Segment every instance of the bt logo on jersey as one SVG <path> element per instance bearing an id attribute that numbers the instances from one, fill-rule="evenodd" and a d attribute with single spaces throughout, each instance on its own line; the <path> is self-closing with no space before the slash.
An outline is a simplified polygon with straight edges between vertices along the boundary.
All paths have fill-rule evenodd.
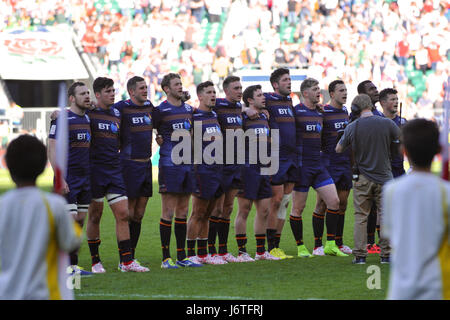
<path id="1" fill-rule="evenodd" d="M 110 124 L 104 123 L 98 123 L 98 128 L 101 130 L 109 130 L 110 126 Z"/>
<path id="2" fill-rule="evenodd" d="M 343 122 L 336 122 L 334 125 L 336 130 L 337 129 L 345 129 L 345 128 L 347 124 L 347 122 L 345 121 Z"/>
<path id="3" fill-rule="evenodd" d="M 90 139 L 90 137 L 88 133 L 78 133 L 77 136 L 77 140 L 85 141 L 89 141 Z"/>
<path id="4" fill-rule="evenodd" d="M 133 124 L 143 124 L 144 122 L 144 117 L 134 117 L 131 119 Z"/>

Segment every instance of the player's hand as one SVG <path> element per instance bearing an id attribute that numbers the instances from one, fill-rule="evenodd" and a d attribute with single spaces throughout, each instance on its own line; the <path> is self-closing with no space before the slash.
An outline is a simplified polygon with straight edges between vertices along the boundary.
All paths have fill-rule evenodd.
<path id="1" fill-rule="evenodd" d="M 262 109 L 262 111 L 265 115 L 267 118 L 268 120 L 270 117 L 270 115 L 267 109 Z"/>
<path id="2" fill-rule="evenodd" d="M 183 91 L 182 100 L 182 102 L 188 101 L 191 97 L 189 91 Z"/>
<path id="3" fill-rule="evenodd" d="M 56 120 L 58 118 L 60 111 L 58 110 L 56 110 L 52 112 L 50 116 L 51 121 L 52 120 Z"/>
<path id="4" fill-rule="evenodd" d="M 162 135 L 157 135 L 155 139 L 155 140 L 160 147 L 163 143 L 163 139 Z"/>
<path id="5" fill-rule="evenodd" d="M 245 111 L 245 112 L 250 119 L 254 119 L 258 118 L 259 114 L 258 112 L 252 109 L 248 108 Z"/>
<path id="6" fill-rule="evenodd" d="M 65 180 L 63 180 L 62 183 L 63 187 L 62 188 L 62 193 L 64 194 L 68 194 L 70 191 L 69 187 Z"/>

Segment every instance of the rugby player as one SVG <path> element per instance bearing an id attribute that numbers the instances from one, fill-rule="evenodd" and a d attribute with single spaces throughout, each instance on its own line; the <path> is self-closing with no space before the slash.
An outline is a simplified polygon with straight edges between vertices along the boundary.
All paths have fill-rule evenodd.
<path id="1" fill-rule="evenodd" d="M 339 200 L 339 208 L 337 226 L 335 238 L 336 244 L 343 253 L 352 254 L 351 248 L 343 244 L 343 234 L 345 217 L 345 213 L 349 194 L 352 187 L 352 174 L 350 158 L 350 151 L 338 154 L 335 151 L 339 133 L 344 130 L 349 121 L 348 111 L 344 105 L 347 98 L 347 89 L 343 80 L 335 80 L 329 84 L 328 89 L 331 99 L 330 104 L 324 106 L 323 118 L 322 141 L 322 160 L 323 164 L 333 180 L 336 187 Z M 316 207 L 314 211 L 312 220 L 315 242 L 315 247 L 313 251 L 313 255 L 324 255 L 322 241 L 326 208 L 325 202 L 317 195 Z"/>
<path id="2" fill-rule="evenodd" d="M 270 176 L 261 174 L 261 168 L 266 165 L 261 164 L 259 149 L 261 143 L 266 143 L 269 147 L 270 143 L 270 129 L 268 119 L 263 110 L 266 100 L 260 85 L 248 86 L 244 92 L 243 99 L 246 106 L 258 114 L 258 118 L 252 120 L 247 114 L 243 113 L 243 128 L 245 132 L 246 141 L 245 152 L 245 164 L 242 168 L 242 188 L 238 194 L 238 200 L 239 208 L 235 223 L 236 237 L 239 250 L 238 260 L 241 262 L 249 262 L 254 261 L 247 252 L 246 247 L 247 238 L 246 233 L 247 218 L 254 202 L 256 209 L 256 215 L 254 221 L 254 230 L 256 241 L 256 251 L 255 260 L 277 260 L 281 259 L 272 255 L 265 249 L 267 219 L 269 214 L 270 203 L 272 195 L 272 188 L 270 182 Z M 256 163 L 252 163 L 249 144 L 256 144 L 258 147 L 252 150 L 257 153 Z"/>
<path id="3" fill-rule="evenodd" d="M 305 102 L 299 104 L 294 107 L 297 138 L 301 138 L 302 142 L 302 164 L 298 170 L 298 180 L 294 188 L 292 209 L 290 217 L 290 223 L 293 234 L 297 244 L 298 252 L 298 257 L 310 257 L 311 255 L 303 243 L 303 234 L 302 213 L 305 207 L 309 189 L 312 186 L 323 200 L 327 208 L 326 213 L 327 241 L 323 252 L 328 255 L 348 256 L 340 251 L 335 242 L 336 231 L 338 219 L 339 207 L 339 200 L 333 180 L 321 162 L 321 152 L 322 145 L 321 136 L 323 125 L 323 114 L 318 111 L 318 105 L 320 101 L 320 89 L 318 80 L 307 78 L 302 82 L 300 90 Z"/>
<path id="4" fill-rule="evenodd" d="M 271 255 L 284 259 L 293 257 L 287 255 L 279 246 L 282 230 L 284 226 L 286 216 L 286 212 L 290 198 L 297 176 L 297 164 L 300 154 L 299 140 L 296 144 L 295 125 L 295 121 L 291 96 L 291 79 L 289 70 L 284 68 L 279 68 L 272 72 L 270 79 L 274 92 L 264 94 L 266 100 L 265 104 L 266 108 L 269 112 L 269 122 L 271 130 L 275 129 L 279 130 L 279 169 L 277 173 L 271 177 L 272 195 L 266 232 L 268 245 L 268 249 Z"/>
<path id="5" fill-rule="evenodd" d="M 103 211 L 103 198 L 106 198 L 116 220 L 116 235 L 118 244 L 120 261 L 118 268 L 123 272 L 146 272 L 150 270 L 134 261 L 131 252 L 131 243 L 128 222 L 129 217 L 128 202 L 125 185 L 123 179 L 119 148 L 120 148 L 119 130 L 122 116 L 119 110 L 113 106 L 115 97 L 114 80 L 103 77 L 99 77 L 94 80 L 93 87 L 97 102 L 97 107 L 88 113 L 90 119 L 92 138 L 90 152 L 92 200 L 89 207 L 87 228 L 86 232 L 92 260 L 92 272 L 97 273 L 105 273 L 99 254 L 100 236 L 100 222 Z"/>
<path id="6" fill-rule="evenodd" d="M 140 236 L 142 220 L 144 216 L 149 197 L 152 197 L 152 165 L 151 161 L 152 145 L 152 134 L 153 128 L 152 121 L 153 105 L 147 98 L 147 85 L 144 78 L 138 76 L 134 76 L 127 81 L 127 89 L 130 99 L 120 101 L 113 106 L 122 113 L 120 132 L 120 154 L 123 177 L 125 184 L 128 200 L 129 222 L 128 221 L 131 243 L 131 254 L 136 263 L 140 264 L 135 258 L 135 251 Z"/>
<path id="7" fill-rule="evenodd" d="M 163 77 L 161 84 L 162 89 L 168 97 L 153 112 L 153 126 L 162 138 L 160 148 L 159 171 L 158 175 L 159 191 L 161 195 L 162 209 L 160 224 L 160 234 L 162 250 L 162 262 L 161 267 L 165 269 L 176 269 L 182 266 L 189 266 L 193 263 L 186 256 L 186 246 L 187 218 L 191 193 L 194 191 L 194 180 L 192 174 L 192 163 L 189 158 L 188 163 L 175 164 L 172 158 L 172 149 L 184 138 L 191 140 L 192 114 L 194 109 L 183 101 L 184 96 L 181 78 L 178 74 L 170 73 Z M 177 245 L 177 263 L 172 260 L 170 253 L 170 242 L 172 226 L 172 220 L 175 214 L 174 231 Z M 171 140 L 173 133 L 182 135 L 177 139 Z M 189 156 L 180 151 L 179 156 L 184 157 Z"/>
<path id="8" fill-rule="evenodd" d="M 74 82 L 68 89 L 68 98 L 70 105 L 67 111 L 67 116 L 69 132 L 67 169 L 66 176 L 63 180 L 63 193 L 67 201 L 67 208 L 78 225 L 83 228 L 91 197 L 90 171 L 89 168 L 89 150 L 91 138 L 90 120 L 86 113 L 91 107 L 90 93 L 88 88 L 83 82 Z M 48 139 L 48 159 L 53 169 L 55 169 L 57 123 L 56 119 L 51 121 Z M 83 275 L 88 275 L 92 273 L 81 269 L 78 265 L 78 250 L 70 253 L 70 265 L 73 272 Z"/>
<path id="9" fill-rule="evenodd" d="M 238 143 L 234 137 L 234 147 L 228 146 L 228 148 L 234 152 L 233 163 L 227 163 L 227 134 L 235 134 L 235 130 L 242 128 L 242 106 L 240 102 L 242 97 L 242 85 L 239 77 L 233 76 L 228 76 L 223 83 L 223 89 L 225 94 L 225 98 L 217 98 L 213 109 L 217 115 L 221 130 L 224 137 L 223 142 L 224 149 L 223 156 L 224 163 L 223 170 L 223 189 L 224 193 L 218 200 L 209 220 L 208 249 L 209 253 L 213 255 L 217 253 L 215 245 L 216 237 L 218 237 L 219 243 L 218 253 L 221 258 L 228 262 L 237 262 L 237 259 L 228 250 L 227 246 L 230 224 L 230 217 L 233 211 L 234 200 L 241 183 L 241 165 L 237 163 Z"/>
<path id="10" fill-rule="evenodd" d="M 383 110 L 383 115 L 388 118 L 394 121 L 400 129 L 407 122 L 406 119 L 402 118 L 398 115 L 398 98 L 397 91 L 393 88 L 386 88 L 381 91 L 379 96 L 380 104 Z M 395 179 L 396 178 L 405 174 L 404 165 L 404 159 L 403 154 L 397 154 L 391 158 L 392 173 Z"/>
<path id="11" fill-rule="evenodd" d="M 195 182 L 195 187 L 192 199 L 192 212 L 188 221 L 187 230 L 187 238 L 188 258 L 192 261 L 200 266 L 203 264 L 226 264 L 227 262 L 216 254 L 209 254 L 207 249 L 208 241 L 209 218 L 219 199 L 223 193 L 222 185 L 223 169 L 223 149 L 221 143 L 218 151 L 213 144 L 222 139 L 222 134 L 218 120 L 217 114 L 212 110 L 216 103 L 216 93 L 214 85 L 211 81 L 201 82 L 197 87 L 197 94 L 199 101 L 199 107 L 194 110 L 193 114 L 194 136 L 194 140 L 201 140 L 201 149 L 195 150 L 193 170 Z M 211 159 L 205 159 L 204 154 L 211 147 L 211 152 L 207 156 Z M 195 244 L 197 241 L 197 255 L 195 255 Z"/>

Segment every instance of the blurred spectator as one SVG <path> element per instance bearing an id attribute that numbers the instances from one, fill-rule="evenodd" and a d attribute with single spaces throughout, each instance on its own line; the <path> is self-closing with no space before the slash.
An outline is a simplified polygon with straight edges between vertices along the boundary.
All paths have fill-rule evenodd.
<path id="1" fill-rule="evenodd" d="M 9 107 L 6 111 L 6 117 L 11 120 L 10 121 L 10 127 L 12 128 L 11 133 L 19 133 L 22 127 L 22 121 L 24 114 L 22 108 L 13 101 L 12 100 Z"/>
<path id="2" fill-rule="evenodd" d="M 74 0 L 8 0 L 0 2 L 0 30 L 17 27 L 30 28 L 34 26 L 67 23 L 72 25 L 85 50 L 100 67 L 99 73 L 115 79 L 118 99 L 126 96 L 126 79 L 132 75 L 143 75 L 149 84 L 149 98 L 157 105 L 164 96 L 160 89 L 161 74 L 169 72 L 182 72 L 186 75 L 185 86 L 195 98 L 195 84 L 212 78 L 217 84 L 226 75 L 245 68 L 259 69 L 269 73 L 274 67 L 303 68 L 320 79 L 323 86 L 337 78 L 345 80 L 349 93 L 349 101 L 356 92 L 356 86 L 361 80 L 371 79 L 379 88 L 396 87 L 409 115 L 418 114 L 425 101 L 437 99 L 442 96 L 442 82 L 450 75 L 450 25 L 449 0 L 391 0 L 387 1 L 347 0 L 175 0 L 112 0 L 108 1 Z M 213 47 L 205 44 L 206 23 L 220 24 L 223 13 L 226 18 L 218 45 Z M 418 103 L 426 87 L 428 96 Z M 219 96 L 224 93 L 217 87 Z"/>

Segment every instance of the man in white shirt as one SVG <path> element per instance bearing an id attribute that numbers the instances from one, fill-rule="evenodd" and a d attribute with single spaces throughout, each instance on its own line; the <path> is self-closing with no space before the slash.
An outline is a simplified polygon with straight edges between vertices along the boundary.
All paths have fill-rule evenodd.
<path id="1" fill-rule="evenodd" d="M 73 299 L 73 293 L 69 288 L 66 270 L 69 262 L 67 253 L 72 251 L 79 247 L 80 243 L 81 229 L 74 221 L 65 209 L 66 203 L 65 199 L 59 195 L 46 193 L 36 187 L 36 179 L 44 170 L 47 162 L 46 147 L 36 138 L 29 135 L 22 135 L 9 144 L 6 155 L 6 163 L 12 179 L 16 185 L 16 189 L 9 191 L 0 197 L 0 300 L 15 300 L 19 299 L 34 300 L 46 300 Z"/>
<path id="2" fill-rule="evenodd" d="M 431 173 L 431 164 L 434 156 L 440 152 L 438 127 L 434 122 L 423 119 L 415 119 L 406 124 L 402 129 L 402 138 L 404 151 L 414 169 L 411 173 L 398 178 L 386 184 L 383 189 L 382 198 L 381 232 L 383 237 L 389 238 L 392 249 L 391 256 L 391 268 L 388 295 L 388 300 L 412 299 L 425 300 L 450 299 L 450 243 L 449 232 L 450 184 Z"/>

